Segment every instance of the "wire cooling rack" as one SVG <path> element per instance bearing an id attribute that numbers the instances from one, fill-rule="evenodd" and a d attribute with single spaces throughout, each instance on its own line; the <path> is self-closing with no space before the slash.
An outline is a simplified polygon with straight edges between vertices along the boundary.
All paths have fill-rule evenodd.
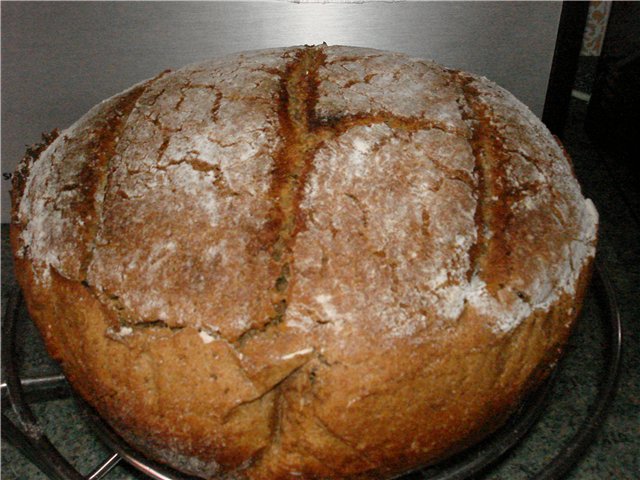
<path id="1" fill-rule="evenodd" d="M 105 477 L 119 462 L 126 462 L 153 479 L 162 480 L 185 480 L 191 478 L 146 458 L 127 444 L 82 400 L 74 394 L 63 375 L 56 375 L 28 378 L 20 378 L 16 352 L 16 325 L 20 318 L 18 312 L 22 303 L 22 294 L 17 290 L 10 295 L 2 328 L 2 361 L 7 380 L 1 384 L 2 406 L 2 438 L 13 445 L 48 477 L 57 480 L 97 480 Z M 621 358 L 622 330 L 619 311 L 613 288 L 603 265 L 597 261 L 591 289 L 597 300 L 604 308 L 600 319 L 607 331 L 607 337 L 602 348 L 606 366 L 601 373 L 596 394 L 583 421 L 573 436 L 557 449 L 555 456 L 532 477 L 536 480 L 560 479 L 581 457 L 605 419 L 608 407 L 615 393 Z M 420 469 L 401 476 L 397 480 L 458 480 L 467 479 L 491 467 L 524 437 L 543 412 L 555 378 L 555 373 L 539 389 L 529 396 L 501 429 L 476 446 L 435 467 Z M 100 440 L 113 452 L 87 475 L 81 474 L 57 449 L 49 439 L 30 407 L 31 402 L 74 396 L 87 420 Z M 6 409 L 12 409 L 15 422 L 5 415 Z"/>

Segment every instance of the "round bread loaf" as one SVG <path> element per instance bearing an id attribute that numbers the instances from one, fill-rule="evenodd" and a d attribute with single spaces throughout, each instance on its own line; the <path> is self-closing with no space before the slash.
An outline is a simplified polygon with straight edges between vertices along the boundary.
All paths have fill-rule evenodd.
<path id="1" fill-rule="evenodd" d="M 31 314 L 73 386 L 128 441 L 154 459 L 204 478 L 251 479 L 383 479 L 447 457 L 494 431 L 554 366 L 580 308 L 595 251 L 597 214 L 592 202 L 583 198 L 564 150 L 536 117 L 512 95 L 486 79 L 399 54 L 366 49 L 325 45 L 244 53 L 163 73 L 99 104 L 68 129 L 30 150 L 16 173 L 13 194 L 12 242 L 19 279 Z"/>

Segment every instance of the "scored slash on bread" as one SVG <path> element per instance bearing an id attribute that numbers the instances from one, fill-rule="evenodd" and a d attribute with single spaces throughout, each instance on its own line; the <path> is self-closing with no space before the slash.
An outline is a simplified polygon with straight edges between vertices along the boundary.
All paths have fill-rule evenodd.
<path id="1" fill-rule="evenodd" d="M 246 479 L 309 478 L 384 478 L 449 456 L 498 428 L 527 392 L 545 378 L 559 356 L 581 306 L 595 249 L 598 212 L 582 195 L 565 152 L 537 118 L 509 93 L 483 78 L 399 54 L 359 48 L 325 45 L 249 52 L 165 72 L 98 105 L 77 122 L 26 156 L 15 176 L 11 235 L 18 277 L 31 314 L 74 387 L 127 440 L 153 458 L 198 476 Z"/>

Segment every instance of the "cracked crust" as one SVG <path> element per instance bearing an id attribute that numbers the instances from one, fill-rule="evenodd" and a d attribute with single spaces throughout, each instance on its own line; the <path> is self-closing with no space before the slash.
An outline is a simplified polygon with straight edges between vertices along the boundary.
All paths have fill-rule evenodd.
<path id="1" fill-rule="evenodd" d="M 445 458 L 496 429 L 555 364 L 581 306 L 595 249 L 597 212 L 582 196 L 563 149 L 533 115 L 508 93 L 485 79 L 399 54 L 347 47 L 318 46 L 250 52 L 166 72 L 96 106 L 73 126 L 28 151 L 14 178 L 11 236 L 18 276 L 30 310 L 53 356 L 60 360 L 71 383 L 126 439 L 153 458 L 200 477 L 246 480 L 305 478 L 381 479 Z"/>

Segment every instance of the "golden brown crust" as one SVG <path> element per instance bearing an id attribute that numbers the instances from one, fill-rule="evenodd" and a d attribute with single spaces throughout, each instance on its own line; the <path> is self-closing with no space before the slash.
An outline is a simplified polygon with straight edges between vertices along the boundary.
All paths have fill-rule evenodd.
<path id="1" fill-rule="evenodd" d="M 509 94 L 485 79 L 398 54 L 346 47 L 321 46 L 253 52 L 164 74 L 100 104 L 69 129 L 24 160 L 14 189 L 11 237 L 18 278 L 32 316 L 74 387 L 129 441 L 151 457 L 205 478 L 261 479 L 318 478 L 383 478 L 447 457 L 499 427 L 527 393 L 544 379 L 558 358 L 583 300 L 595 247 L 596 212 L 582 196 L 564 152 L 536 118 Z"/>

